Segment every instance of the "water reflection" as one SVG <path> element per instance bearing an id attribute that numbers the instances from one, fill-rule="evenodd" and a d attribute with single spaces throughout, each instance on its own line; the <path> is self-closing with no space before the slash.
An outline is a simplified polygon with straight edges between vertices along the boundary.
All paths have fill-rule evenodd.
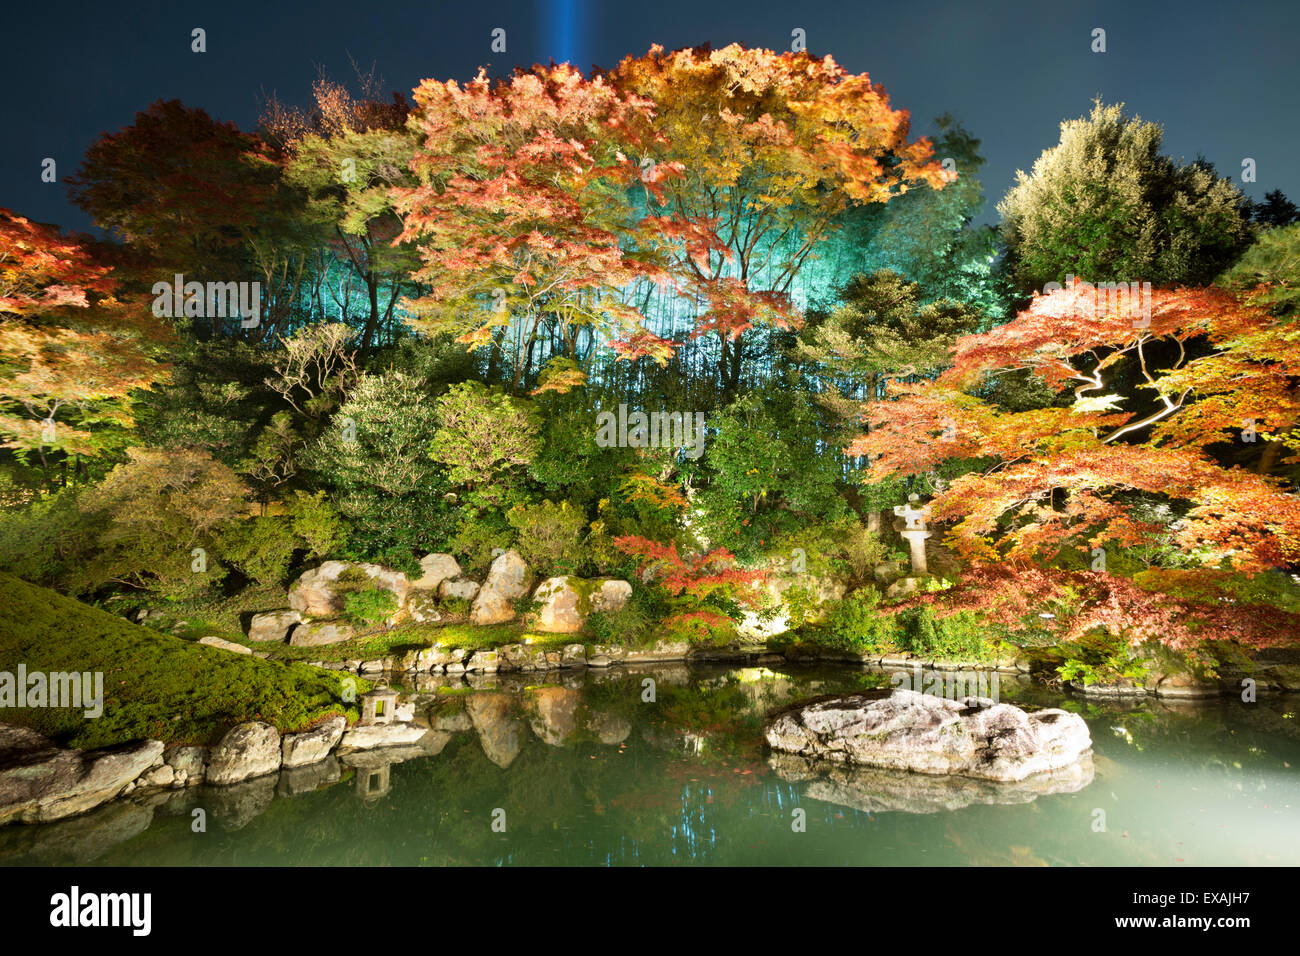
<path id="1" fill-rule="evenodd" d="M 891 685 L 889 673 L 851 669 L 693 668 L 678 664 L 542 675 L 431 677 L 408 689 L 428 730 L 420 745 L 354 753 L 229 787 L 138 795 L 62 824 L 0 829 L 0 863 L 229 865 L 792 864 L 1080 864 L 1215 863 L 1268 864 L 1300 862 L 1297 840 L 1277 837 L 1293 829 L 1300 798 L 1300 744 L 1294 702 L 1124 703 L 1066 703 L 1090 722 L 1095 758 L 1071 771 L 1013 784 L 818 765 L 767 750 L 761 737 L 765 715 L 797 699 Z M 1000 697 L 1014 704 L 1060 706 L 1061 696 L 1003 674 Z M 1097 809 L 1105 810 L 1107 830 L 1094 830 Z M 207 828 L 196 832 L 194 811 L 201 811 Z M 492 826 L 495 811 L 501 811 L 505 832 Z"/>

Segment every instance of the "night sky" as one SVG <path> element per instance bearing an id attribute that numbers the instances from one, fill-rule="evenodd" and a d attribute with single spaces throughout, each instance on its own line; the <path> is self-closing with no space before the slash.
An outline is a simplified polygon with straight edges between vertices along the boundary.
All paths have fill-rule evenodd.
<path id="1" fill-rule="evenodd" d="M 1255 198 L 1276 187 L 1300 202 L 1297 42 L 1300 38 L 1300 2 L 1074 3 L 1014 2 L 772 2 L 714 3 L 703 0 L 476 0 L 472 2 L 320 0 L 302 3 L 225 1 L 218 3 L 25 3 L 5 11 L 5 147 L 0 153 L 0 205 L 36 220 L 85 231 L 90 221 L 66 201 L 66 186 L 40 182 L 42 159 L 55 157 L 60 180 L 74 173 L 87 147 L 101 131 L 120 128 L 154 100 L 174 98 L 252 130 L 268 93 L 305 105 L 319 64 L 335 81 L 354 78 L 348 55 L 365 69 L 374 63 L 387 88 L 408 94 L 421 77 L 469 79 L 481 64 L 497 75 L 547 59 L 608 66 L 657 42 L 669 49 L 708 42 L 788 49 L 794 27 L 805 29 L 809 49 L 885 85 L 893 105 L 911 111 L 914 133 L 933 133 L 932 117 L 950 111 L 981 141 L 989 163 L 981 175 L 990 201 L 983 221 L 995 221 L 994 204 L 1043 149 L 1057 143 L 1059 120 L 1084 115 L 1097 94 L 1166 127 L 1164 152 L 1189 161 L 1202 154 Z M 1242 157 L 1257 160 L 1258 182 L 1240 183 Z M 507 31 L 507 54 L 491 53 L 491 32 L 499 26 Z M 207 53 L 190 52 L 193 27 L 207 30 Z M 1090 52 L 1094 27 L 1107 30 L 1107 53 Z"/>

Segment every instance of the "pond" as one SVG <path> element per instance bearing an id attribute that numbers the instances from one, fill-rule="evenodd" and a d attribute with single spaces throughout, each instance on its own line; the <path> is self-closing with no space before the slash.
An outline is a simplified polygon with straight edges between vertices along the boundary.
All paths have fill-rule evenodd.
<path id="1" fill-rule="evenodd" d="M 1082 702 L 1016 678 L 1000 678 L 999 699 L 1027 706 L 1065 706 L 1086 718 L 1095 741 L 1091 772 L 1061 789 L 1047 785 L 1005 786 L 910 774 L 824 772 L 793 765 L 770 753 L 762 740 L 763 715 L 794 700 L 890 684 L 889 674 L 853 668 L 733 668 L 664 665 L 479 681 L 480 687 L 444 686 L 426 695 L 435 729 L 423 753 L 372 752 L 227 788 L 198 788 L 118 801 L 82 818 L 51 825 L 0 829 L 0 864 L 245 865 L 1297 865 L 1300 859 L 1300 699 L 1288 697 L 1175 704 L 1151 700 L 1131 704 Z"/>

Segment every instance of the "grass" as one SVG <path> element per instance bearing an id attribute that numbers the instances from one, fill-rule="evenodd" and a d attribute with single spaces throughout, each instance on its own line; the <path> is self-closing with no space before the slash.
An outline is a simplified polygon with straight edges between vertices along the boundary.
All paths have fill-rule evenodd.
<path id="1" fill-rule="evenodd" d="M 201 645 L 131 623 L 122 618 L 0 572 L 0 669 L 14 674 L 21 662 L 29 672 L 98 672 L 103 674 L 104 709 L 99 719 L 86 719 L 82 708 L 6 708 L 0 711 L 0 720 L 28 726 L 70 747 L 99 747 L 146 738 L 168 742 L 212 744 L 235 723 L 262 719 L 284 732 L 302 730 L 329 713 L 344 713 L 354 720 L 358 713 L 342 703 L 339 677 L 304 665 L 255 658 Z M 357 680 L 358 693 L 369 688 L 368 682 Z"/>

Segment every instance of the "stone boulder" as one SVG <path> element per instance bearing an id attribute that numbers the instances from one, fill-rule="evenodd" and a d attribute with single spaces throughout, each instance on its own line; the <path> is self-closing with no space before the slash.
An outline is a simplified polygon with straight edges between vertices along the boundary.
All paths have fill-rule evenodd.
<path id="1" fill-rule="evenodd" d="M 476 582 L 466 578 L 456 578 L 443 581 L 440 585 L 438 593 L 440 598 L 445 601 L 450 600 L 458 600 L 473 601 L 480 591 L 480 585 Z"/>
<path id="2" fill-rule="evenodd" d="M 276 728 L 264 722 L 255 721 L 241 724 L 231 729 L 209 753 L 205 782 L 214 785 L 224 786 L 275 772 L 280 768 L 282 759 L 280 735 Z"/>
<path id="3" fill-rule="evenodd" d="M 306 617 L 331 617 L 343 612 L 346 596 L 337 589 L 338 578 L 351 567 L 359 568 L 369 577 L 373 586 L 389 590 L 397 599 L 399 609 L 404 606 L 410 586 L 409 580 L 405 574 L 377 565 L 333 560 L 325 562 L 317 568 L 307 571 L 297 579 L 291 587 L 288 596 L 290 607 Z"/>
<path id="4" fill-rule="evenodd" d="M 437 592 L 442 582 L 461 577 L 462 569 L 454 556 L 444 553 L 427 554 L 420 562 L 421 568 L 421 576 L 410 583 L 411 588 L 433 592 Z"/>
<path id="5" fill-rule="evenodd" d="M 843 696 L 798 705 L 776 715 L 766 727 L 766 738 L 773 750 L 857 765 L 934 774 L 953 774 L 995 781 L 1020 781 L 1033 774 L 1065 770 L 1080 762 L 1091 751 L 1091 737 L 1082 717 L 1054 708 L 1029 713 L 1011 705 L 972 696 L 954 700 L 897 688 Z"/>
<path id="6" fill-rule="evenodd" d="M 248 655 L 252 655 L 252 649 L 244 645 L 228 641 L 215 636 L 203 636 L 197 642 L 198 644 L 212 647 L 235 653 Z"/>
<path id="7" fill-rule="evenodd" d="M 436 592 L 432 590 L 417 589 L 413 587 L 408 593 L 406 610 L 412 622 L 419 624 L 436 623 L 442 621 L 442 613 L 439 606 Z"/>
<path id="8" fill-rule="evenodd" d="M 58 748 L 42 735 L 23 728 L 0 724 L 0 825 L 12 822 L 43 823 L 81 814 L 110 801 L 161 760 L 164 746 L 161 741 L 150 741 L 91 751 Z"/>
<path id="9" fill-rule="evenodd" d="M 487 576 L 472 604 L 470 614 L 471 623 L 478 625 L 489 625 L 513 620 L 515 616 L 514 602 L 528 595 L 532 581 L 532 573 L 518 552 L 511 549 L 498 556 L 492 563 Z"/>
<path id="10" fill-rule="evenodd" d="M 411 723 L 394 722 L 386 724 L 357 725 L 347 730 L 343 735 L 339 747 L 340 754 L 378 748 L 414 745 L 428 732 L 428 728 Z"/>
<path id="11" fill-rule="evenodd" d="M 740 637 L 753 640 L 766 640 L 797 627 L 808 621 L 818 621 L 825 615 L 820 609 L 829 602 L 842 599 L 848 591 L 844 581 L 834 577 L 822 577 L 805 572 L 801 573 L 777 573 L 769 574 L 760 591 L 761 610 L 746 610 L 741 621 L 737 626 L 737 632 Z M 811 607 L 805 607 L 805 620 L 794 620 L 790 601 L 785 593 L 796 586 L 805 592 L 805 599 Z"/>
<path id="12" fill-rule="evenodd" d="M 534 593 L 534 600 L 542 604 L 532 623 L 539 631 L 554 633 L 573 633 L 582 629 L 589 614 L 594 611 L 613 613 L 625 607 L 632 593 L 630 582 L 617 579 L 586 580 L 573 576 L 551 577 L 540 584 Z"/>
<path id="13" fill-rule="evenodd" d="M 355 635 L 355 630 L 350 623 L 342 621 L 316 621 L 303 623 L 295 626 L 289 637 L 289 645 L 297 647 L 305 647 L 320 646 L 338 643 L 352 639 Z"/>
<path id="14" fill-rule="evenodd" d="M 284 735 L 281 750 L 283 768 L 293 768 L 313 764 L 327 757 L 342 738 L 346 725 L 346 718 L 340 715 L 335 715 L 316 726 L 304 732 Z"/>
<path id="15" fill-rule="evenodd" d="M 248 635 L 250 641 L 259 642 L 284 642 L 290 630 L 296 625 L 302 622 L 302 615 L 297 610 L 285 609 L 255 614 L 251 619 Z"/>

